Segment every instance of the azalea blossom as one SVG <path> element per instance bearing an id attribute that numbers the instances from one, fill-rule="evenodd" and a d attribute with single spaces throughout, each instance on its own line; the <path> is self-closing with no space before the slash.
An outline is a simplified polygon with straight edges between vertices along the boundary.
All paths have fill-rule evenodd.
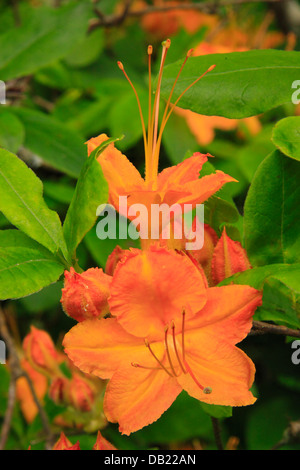
<path id="1" fill-rule="evenodd" d="M 146 129 L 138 95 L 122 64 L 119 61 L 119 66 L 132 87 L 136 97 L 142 122 L 145 156 L 145 175 L 144 179 L 135 166 L 112 143 L 97 157 L 109 186 L 109 202 L 126 217 L 130 218 L 130 213 L 123 213 L 119 203 L 119 196 L 126 196 L 128 209 L 136 203 L 143 204 L 148 210 L 150 215 L 150 207 L 154 204 L 178 205 L 190 204 L 194 206 L 202 203 L 222 188 L 225 183 L 237 181 L 223 172 L 218 170 L 213 174 L 207 175 L 199 179 L 199 173 L 210 155 L 197 152 L 177 165 L 159 172 L 159 156 L 163 131 L 183 92 L 175 102 L 171 103 L 173 92 L 180 74 L 187 60 L 192 54 L 192 49 L 188 52 L 176 79 L 165 108 L 161 124 L 158 130 L 160 90 L 165 60 L 170 44 L 170 39 L 163 43 L 161 63 L 154 100 L 152 104 L 151 75 L 151 64 L 152 46 L 148 47 L 149 86 L 148 129 Z M 102 134 L 97 137 L 90 139 L 87 143 L 89 154 L 103 142 L 108 139 L 107 135 Z M 185 91 L 196 83 L 214 68 L 214 64 L 193 82 Z M 151 225 L 150 219 L 147 227 Z M 145 242 L 143 246 L 148 246 Z"/>
<path id="2" fill-rule="evenodd" d="M 235 345 L 247 336 L 251 328 L 254 311 L 261 302 L 261 293 L 249 286 L 237 285 L 209 288 L 203 270 L 184 254 L 153 245 L 147 250 L 130 250 L 118 263 L 114 271 L 109 302 L 111 317 L 85 320 L 74 326 L 65 336 L 63 343 L 66 353 L 76 366 L 84 372 L 109 380 L 104 397 L 104 412 L 109 421 L 118 422 L 120 431 L 126 435 L 136 431 L 158 419 L 164 411 L 168 409 L 183 389 L 193 397 L 209 404 L 240 406 L 253 404 L 256 400 L 250 390 L 255 376 L 255 366 L 247 355 Z"/>

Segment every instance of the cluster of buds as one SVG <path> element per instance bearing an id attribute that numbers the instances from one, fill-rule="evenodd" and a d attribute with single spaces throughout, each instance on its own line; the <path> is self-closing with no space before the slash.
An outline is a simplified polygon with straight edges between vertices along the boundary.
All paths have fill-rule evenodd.
<path id="1" fill-rule="evenodd" d="M 31 330 L 23 340 L 24 359 L 31 369 L 37 373 L 47 379 L 49 386 L 47 386 L 49 396 L 56 404 L 70 407 L 80 412 L 88 412 L 92 410 L 98 396 L 101 392 L 103 385 L 102 381 L 87 376 L 74 367 L 65 354 L 58 351 L 55 346 L 51 337 L 46 331 L 31 326 Z M 69 372 L 67 377 L 63 372 L 62 363 L 67 368 Z"/>

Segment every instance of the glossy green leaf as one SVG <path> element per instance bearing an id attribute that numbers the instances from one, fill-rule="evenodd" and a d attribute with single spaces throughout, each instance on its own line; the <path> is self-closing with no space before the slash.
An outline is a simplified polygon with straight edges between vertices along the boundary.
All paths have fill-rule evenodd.
<path id="1" fill-rule="evenodd" d="M 13 111 L 23 124 L 26 132 L 24 146 L 54 168 L 73 177 L 77 178 L 86 158 L 86 148 L 83 137 L 76 132 L 70 129 L 63 123 L 42 112 L 25 108 L 14 108 Z"/>
<path id="2" fill-rule="evenodd" d="M 286 155 L 297 160 L 300 160 L 300 116 L 293 116 L 282 119 L 275 126 L 273 130 L 272 139 L 273 143 Z"/>
<path id="3" fill-rule="evenodd" d="M 43 186 L 41 181 L 35 174 L 24 162 L 15 155 L 5 150 L 0 150 L 0 210 L 11 223 L 32 238 L 53 252 L 61 251 L 66 257 L 66 248 L 60 220 L 58 214 L 48 208 L 43 198 Z"/>
<path id="4" fill-rule="evenodd" d="M 13 229 L 0 231 L 0 300 L 13 299 L 23 297 L 38 291 L 52 283 L 56 282 L 64 270 L 64 266 L 56 260 L 50 252 L 20 231 Z"/>
<path id="5" fill-rule="evenodd" d="M 68 210 L 64 224 L 64 233 L 69 251 L 73 255 L 78 245 L 87 233 L 88 233 L 95 223 L 97 216 L 96 214 L 98 206 L 107 202 L 108 198 L 108 184 L 104 178 L 102 170 L 97 158 L 102 151 L 111 143 L 120 139 L 108 139 L 93 151 L 90 155 L 81 171 L 75 190 L 74 195 Z"/>
<path id="6" fill-rule="evenodd" d="M 18 151 L 24 141 L 25 136 L 25 132 L 24 127 L 22 123 L 19 118 L 12 113 L 8 108 L 4 106 L 0 106 L 0 147 L 1 147 L 14 153 Z"/>
<path id="7" fill-rule="evenodd" d="M 226 54 L 213 54 L 190 58 L 187 63 L 176 85 L 173 101 L 191 84 L 211 66 L 216 64 L 216 67 L 186 92 L 180 101 L 180 106 L 204 115 L 216 115 L 231 118 L 242 118 L 257 115 L 278 106 L 291 101 L 293 91 L 291 87 L 292 83 L 299 78 L 300 70 L 300 52 L 273 50 L 252 50 L 244 52 L 234 52 Z M 164 98 L 168 97 L 182 62 L 182 60 L 165 67 L 161 93 Z"/>
<path id="8" fill-rule="evenodd" d="M 2 80 L 14 79 L 22 76 L 31 74 L 43 67 L 65 56 L 70 50 L 76 42 L 83 38 L 87 30 L 88 19 L 90 12 L 90 6 L 85 2 L 75 2 L 57 9 L 47 7 L 33 8 L 27 8 L 21 16 L 21 25 L 17 28 L 9 29 L 0 36 L 0 48 L 1 52 L 0 63 L 0 76 Z"/>
<path id="9" fill-rule="evenodd" d="M 287 157 L 276 150 L 263 161 L 255 174 L 245 202 L 244 211 L 244 225 L 245 245 L 251 264 L 255 266 L 277 263 L 294 263 L 300 260 L 300 224 L 299 211 L 300 189 L 299 183 L 300 175 L 300 163 Z"/>

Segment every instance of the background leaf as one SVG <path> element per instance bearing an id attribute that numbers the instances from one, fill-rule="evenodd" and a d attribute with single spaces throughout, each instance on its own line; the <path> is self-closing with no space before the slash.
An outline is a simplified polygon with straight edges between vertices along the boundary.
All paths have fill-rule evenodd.
<path id="1" fill-rule="evenodd" d="M 189 109 L 201 114 L 222 116 L 230 118 L 242 118 L 257 115 L 285 103 L 291 102 L 292 92 L 291 84 L 299 77 L 300 69 L 300 53 L 292 51 L 268 50 L 254 50 L 242 52 L 234 52 L 226 54 L 210 54 L 189 59 L 176 85 L 173 101 L 196 79 L 212 65 L 216 65 L 215 69 L 210 72 L 186 93 L 180 101 L 180 107 Z M 165 66 L 161 93 L 164 98 L 168 97 L 182 61 Z"/>
<path id="2" fill-rule="evenodd" d="M 32 170 L 28 168 L 26 164 L 13 154 L 5 150 L 0 150 L 0 209 L 10 222 L 30 237 L 37 241 L 54 253 L 60 250 L 66 257 L 66 248 L 63 236 L 61 223 L 57 213 L 48 208 L 43 198 L 43 186 L 41 181 Z"/>
<path id="3" fill-rule="evenodd" d="M 300 116 L 293 116 L 282 119 L 275 126 L 273 130 L 272 139 L 273 143 L 286 155 L 297 160 L 300 160 Z"/>
<path id="4" fill-rule="evenodd" d="M 245 202 L 244 211 L 244 225 L 245 245 L 251 264 L 255 266 L 276 263 L 292 263 L 300 260 L 300 226 L 299 211 L 300 189 L 299 183 L 300 173 L 300 163 L 285 156 L 276 150 L 263 161 L 257 170 L 254 177 Z"/>
<path id="5" fill-rule="evenodd" d="M 58 262 L 50 252 L 18 230 L 11 229 L 0 231 L 0 300 L 20 298 L 36 292 L 52 283 L 56 282 L 64 270 L 64 266 Z"/>

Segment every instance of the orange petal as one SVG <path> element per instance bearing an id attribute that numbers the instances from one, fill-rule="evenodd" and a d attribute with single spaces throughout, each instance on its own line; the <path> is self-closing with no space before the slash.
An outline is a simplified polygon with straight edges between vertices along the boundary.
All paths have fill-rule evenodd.
<path id="1" fill-rule="evenodd" d="M 115 148 L 114 144 L 112 143 L 99 155 L 98 160 L 101 166 L 104 176 L 107 181 L 109 186 L 110 202 L 118 209 L 118 199 L 119 195 L 125 195 L 136 189 L 144 188 L 144 181 L 137 169 L 134 166 L 119 150 Z M 90 142 L 90 149 L 97 141 L 97 146 L 108 139 L 107 135 L 102 134 Z"/>
<path id="2" fill-rule="evenodd" d="M 128 435 L 155 421 L 161 416 L 163 412 L 169 408 L 182 389 L 175 379 L 171 377 L 161 370 L 151 370 L 132 367 L 123 367 L 115 373 L 108 384 L 105 395 L 104 402 L 104 411 L 106 416 L 109 421 L 119 423 L 119 429 L 122 434 Z"/>
<path id="3" fill-rule="evenodd" d="M 229 238 L 226 233 L 226 229 L 224 227 L 222 235 L 217 244 L 214 250 L 211 267 L 212 271 L 212 278 L 215 284 L 219 283 L 226 278 L 229 277 L 238 272 L 241 272 L 251 268 L 250 262 L 249 262 L 246 251 L 243 248 L 240 243 Z"/>
<path id="4" fill-rule="evenodd" d="M 222 188 L 223 185 L 230 182 L 237 182 L 237 180 L 230 176 L 219 170 L 216 170 L 216 172 L 212 174 L 204 176 L 196 181 L 191 182 L 185 185 L 183 185 L 182 190 L 189 189 L 190 195 L 183 198 L 178 201 L 179 204 L 188 203 L 195 203 L 200 204 L 202 203 Z"/>
<path id="5" fill-rule="evenodd" d="M 172 321 L 177 322 L 181 325 L 183 308 L 187 308 L 192 316 L 204 306 L 206 299 L 206 285 L 202 275 L 190 259 L 173 251 L 162 248 L 152 246 L 148 249 L 134 254 L 118 264 L 114 274 L 109 301 L 111 314 L 117 317 L 119 322 L 127 331 L 136 336 L 158 339 L 163 338 L 165 326 Z"/>
<path id="6" fill-rule="evenodd" d="M 210 329 L 212 334 L 221 339 L 222 337 L 226 338 L 226 343 L 236 344 L 246 337 L 252 326 L 252 318 L 256 309 L 262 303 L 262 293 L 249 286 L 243 285 L 229 285 L 231 286 L 213 287 L 209 288 L 207 292 L 207 302 L 201 311 L 195 316 L 190 319 L 186 316 L 186 323 L 188 330 L 203 328 Z"/>
<path id="7" fill-rule="evenodd" d="M 234 346 L 228 344 L 221 336 L 210 330 L 189 330 L 185 336 L 185 357 L 192 374 L 189 373 L 180 375 L 177 379 L 184 389 L 193 397 L 210 404 L 229 406 L 243 406 L 253 404 L 256 399 L 249 390 L 254 380 L 255 368 L 252 362 L 244 352 Z M 211 393 L 207 394 L 199 387 L 199 383 L 206 388 L 211 387 Z"/>
<path id="8" fill-rule="evenodd" d="M 180 189 L 180 186 L 191 181 L 199 179 L 199 173 L 202 168 L 203 164 L 207 161 L 207 156 L 210 154 L 202 154 L 197 152 L 177 165 L 164 169 L 158 176 L 158 191 L 166 191 L 167 189 L 171 189 L 174 185 Z"/>
<path id="9" fill-rule="evenodd" d="M 141 354 L 147 351 L 144 341 L 129 334 L 121 327 L 115 319 L 111 318 L 105 319 L 93 319 L 84 321 L 74 326 L 64 337 L 63 344 L 66 353 L 72 362 L 81 370 L 86 373 L 93 374 L 107 380 L 123 363 L 128 364 L 137 360 Z"/>

